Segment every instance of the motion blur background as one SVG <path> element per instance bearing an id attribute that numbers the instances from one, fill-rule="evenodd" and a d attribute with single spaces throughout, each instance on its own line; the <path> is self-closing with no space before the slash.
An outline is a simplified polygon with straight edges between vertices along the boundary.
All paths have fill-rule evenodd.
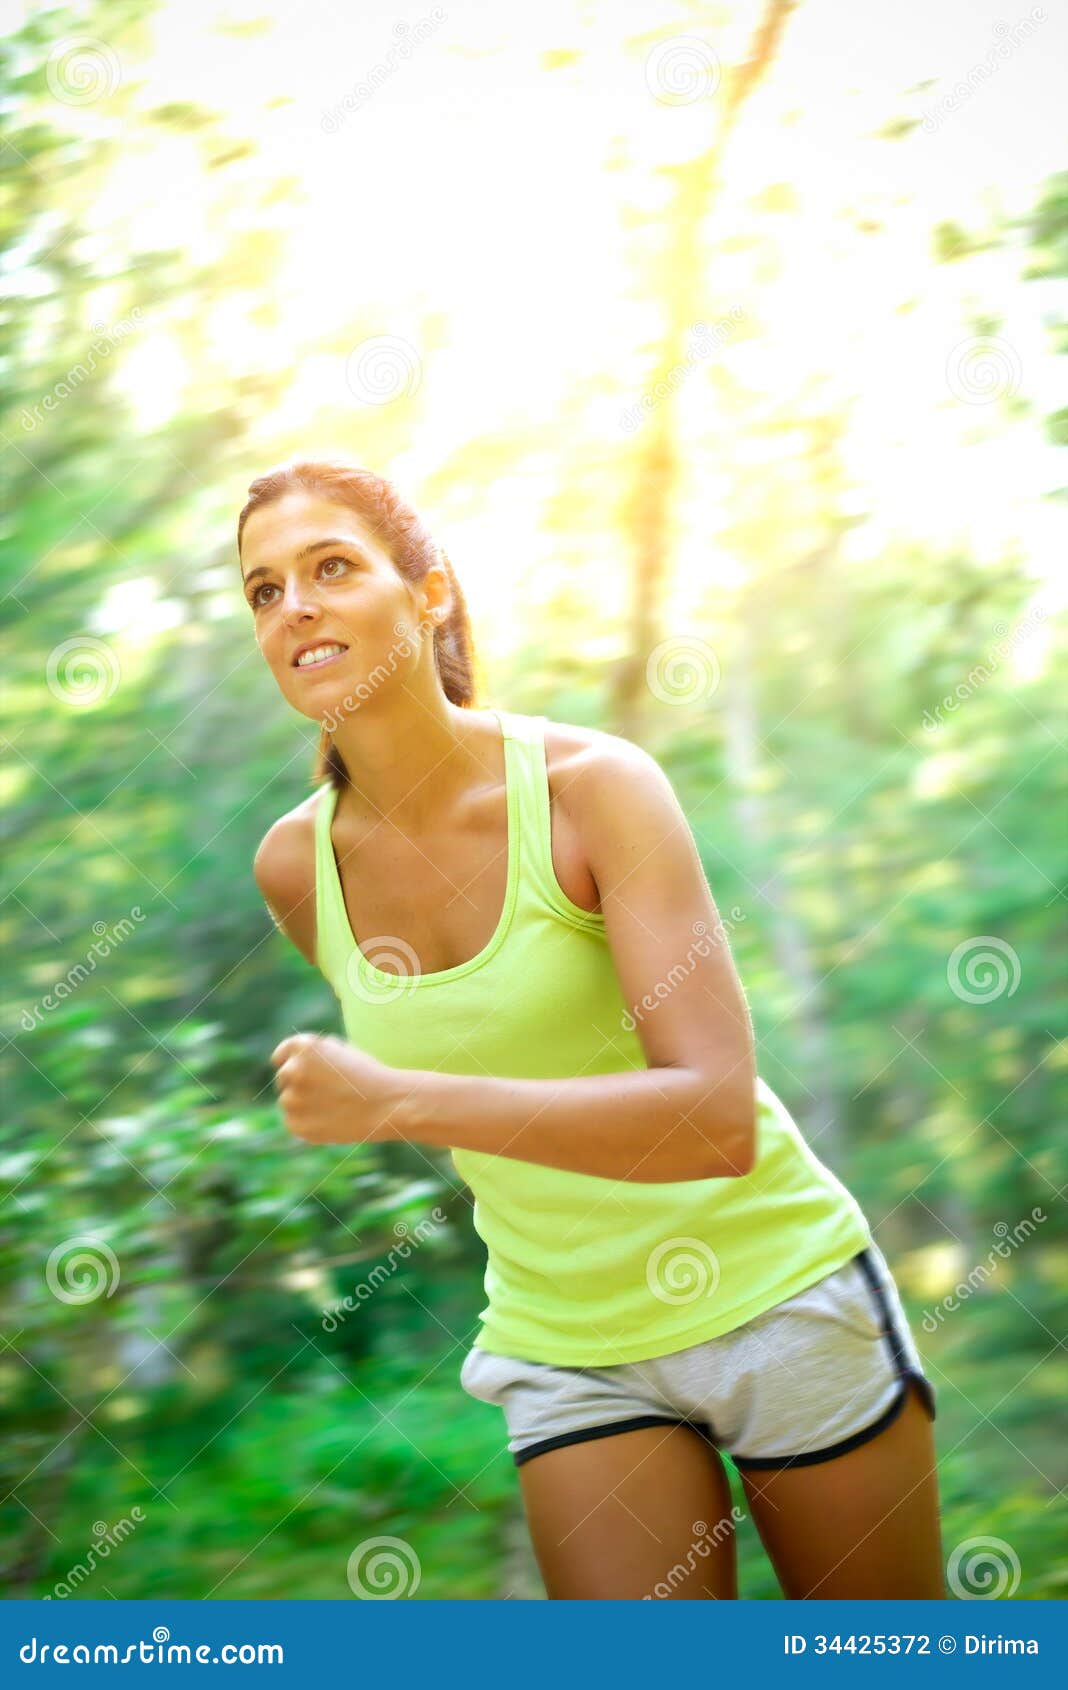
<path id="1" fill-rule="evenodd" d="M 688 814 L 755 1015 L 761 1070 L 862 1203 L 899 1278 L 938 1397 L 946 1553 L 955 1595 L 1068 1596 L 1065 1547 L 1063 1045 L 1064 710 L 1053 680 L 1063 638 L 1068 230 L 1063 124 L 1064 15 L 1051 5 L 779 3 L 283 4 L 101 2 L 4 8 L 4 522 L 5 1051 L 2 1515 L 8 1596 L 539 1597 L 501 1415 L 457 1384 L 482 1304 L 482 1249 L 449 1159 L 409 1147 L 310 1148 L 288 1137 L 274 1102 L 269 1052 L 291 1030 L 341 1030 L 331 992 L 275 932 L 250 875 L 263 831 L 308 791 L 316 728 L 283 705 L 259 657 L 238 582 L 234 524 L 250 478 L 287 455 L 340 452 L 400 482 L 449 553 L 471 603 L 489 702 L 628 735 L 661 760 Z M 744 1593 L 777 1595 L 747 1519 L 739 1528 Z"/>

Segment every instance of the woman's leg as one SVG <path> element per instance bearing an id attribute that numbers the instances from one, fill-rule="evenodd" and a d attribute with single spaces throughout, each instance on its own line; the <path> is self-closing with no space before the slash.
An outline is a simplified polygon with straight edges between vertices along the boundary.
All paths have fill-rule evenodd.
<path id="1" fill-rule="evenodd" d="M 753 1518 L 787 1598 L 945 1598 L 934 1449 L 931 1419 L 913 1385 L 903 1411 L 885 1431 L 840 1457 L 812 1465 L 775 1469 L 739 1469 Z"/>
<path id="2" fill-rule="evenodd" d="M 699 1434 L 684 1426 L 665 1425 L 587 1439 L 535 1455 L 517 1468 L 528 1526 L 549 1599 L 715 1599 L 736 1597 L 734 1522 L 728 1482 L 719 1455 Z"/>

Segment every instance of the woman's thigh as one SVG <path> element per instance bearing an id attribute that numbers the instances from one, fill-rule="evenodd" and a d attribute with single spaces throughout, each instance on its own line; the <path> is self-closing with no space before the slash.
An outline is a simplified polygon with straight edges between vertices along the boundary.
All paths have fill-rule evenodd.
<path id="1" fill-rule="evenodd" d="M 685 1426 L 640 1428 L 572 1443 L 530 1458 L 518 1467 L 526 1520 L 549 1599 L 716 1599 L 736 1597 L 734 1523 L 728 1481 L 719 1455 L 700 1435 Z"/>
<path id="2" fill-rule="evenodd" d="M 944 1598 L 944 1590 L 934 1446 L 931 1419 L 913 1385 L 902 1413 L 880 1434 L 842 1456 L 809 1466 L 741 1472 L 752 1516 L 787 1598 Z"/>

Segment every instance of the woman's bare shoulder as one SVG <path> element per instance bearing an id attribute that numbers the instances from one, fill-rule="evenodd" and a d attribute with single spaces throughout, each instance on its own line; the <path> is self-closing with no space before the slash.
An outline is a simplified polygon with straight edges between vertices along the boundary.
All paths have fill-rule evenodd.
<path id="1" fill-rule="evenodd" d="M 607 791 L 618 797 L 621 785 L 628 784 L 636 778 L 664 782 L 666 777 L 653 757 L 637 744 L 613 733 L 592 727 L 545 720 L 546 762 L 551 794 L 562 798 L 570 791 L 573 802 L 579 802 L 599 791 Z"/>
<path id="2" fill-rule="evenodd" d="M 573 903 L 593 914 L 602 910 L 597 865 L 603 859 L 606 836 L 629 828 L 630 807 L 649 802 L 650 784 L 662 784 L 666 779 L 648 753 L 634 743 L 603 730 L 545 720 L 546 763 L 552 818 L 552 847 L 554 867 L 559 884 Z"/>
<path id="3" fill-rule="evenodd" d="M 254 857 L 253 870 L 257 885 L 277 925 L 309 962 L 315 963 L 315 814 L 326 788 L 321 787 L 274 822 L 263 837 Z"/>

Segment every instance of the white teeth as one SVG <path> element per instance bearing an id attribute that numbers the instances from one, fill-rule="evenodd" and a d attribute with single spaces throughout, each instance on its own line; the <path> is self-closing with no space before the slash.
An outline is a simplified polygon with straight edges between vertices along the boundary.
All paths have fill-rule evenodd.
<path id="1" fill-rule="evenodd" d="M 297 666 L 309 666 L 342 652 L 345 648 L 341 645 L 334 643 L 313 648 L 301 655 L 297 661 Z"/>

